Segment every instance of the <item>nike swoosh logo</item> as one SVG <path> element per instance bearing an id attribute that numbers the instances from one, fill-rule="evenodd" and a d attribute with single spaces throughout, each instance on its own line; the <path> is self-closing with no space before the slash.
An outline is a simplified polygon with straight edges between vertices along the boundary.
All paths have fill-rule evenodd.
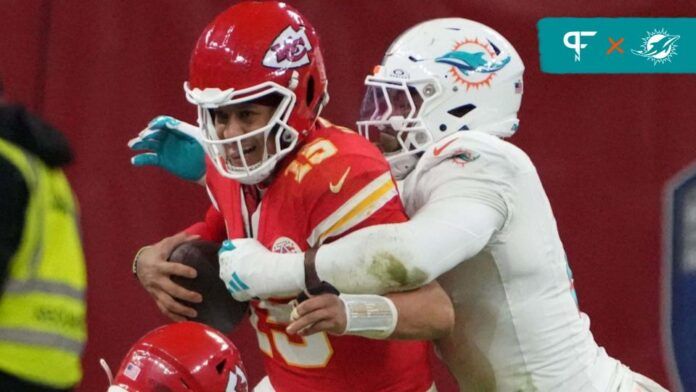
<path id="1" fill-rule="evenodd" d="M 442 146 L 440 147 L 435 147 L 433 152 L 435 157 L 439 156 L 445 148 L 455 141 L 456 140 L 452 139 Z"/>
<path id="2" fill-rule="evenodd" d="M 340 179 L 336 184 L 330 183 L 329 184 L 330 191 L 336 194 L 340 192 L 347 177 L 350 171 L 351 167 L 348 167 L 341 178 Z"/>

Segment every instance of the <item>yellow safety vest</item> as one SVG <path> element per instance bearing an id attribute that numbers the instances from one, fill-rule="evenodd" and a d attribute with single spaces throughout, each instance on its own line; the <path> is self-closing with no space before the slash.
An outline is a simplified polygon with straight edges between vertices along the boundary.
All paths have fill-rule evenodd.
<path id="1" fill-rule="evenodd" d="M 0 294 L 0 370 L 31 382 L 43 384 L 55 388 L 69 388 L 78 383 L 82 377 L 80 357 L 86 340 L 86 302 L 85 298 L 86 276 L 84 256 L 76 216 L 76 203 L 67 180 L 60 169 L 48 167 L 38 158 L 12 143 L 0 139 L 0 155 L 9 161 L 22 173 L 29 191 L 29 195 L 21 241 L 9 264 L 8 277 Z"/>

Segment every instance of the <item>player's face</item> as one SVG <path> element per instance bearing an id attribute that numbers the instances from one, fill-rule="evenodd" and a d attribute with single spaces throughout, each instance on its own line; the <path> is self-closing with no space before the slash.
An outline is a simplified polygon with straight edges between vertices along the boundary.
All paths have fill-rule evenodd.
<path id="1" fill-rule="evenodd" d="M 264 105 L 256 103 L 242 103 L 240 104 L 230 105 L 218 108 L 212 110 L 215 128 L 218 138 L 223 139 L 235 138 L 244 135 L 261 128 L 268 124 L 277 107 Z M 266 149 L 269 154 L 275 153 L 275 145 L 271 142 L 265 143 L 265 134 L 262 132 L 256 135 L 244 138 L 241 144 L 242 149 L 247 165 L 251 166 L 262 160 Z M 242 166 L 242 162 L 239 149 L 232 143 L 227 150 L 227 155 L 233 165 L 238 166 Z"/>
<path id="2" fill-rule="evenodd" d="M 363 101 L 359 120 L 373 120 L 386 122 L 371 129 L 367 137 L 386 154 L 396 152 L 402 149 L 399 138 L 404 139 L 407 135 L 387 122 L 391 119 L 413 119 L 417 114 L 423 102 L 416 88 L 409 86 L 407 91 L 400 84 L 395 87 L 369 86 Z"/>

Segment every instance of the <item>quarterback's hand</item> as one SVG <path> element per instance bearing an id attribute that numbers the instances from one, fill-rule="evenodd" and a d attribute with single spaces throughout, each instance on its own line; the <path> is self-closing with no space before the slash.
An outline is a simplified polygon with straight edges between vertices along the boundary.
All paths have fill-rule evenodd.
<path id="1" fill-rule="evenodd" d="M 137 257 L 136 274 L 141 284 L 154 299 L 160 311 L 171 319 L 177 321 L 185 321 L 186 317 L 193 318 L 197 315 L 195 310 L 176 301 L 175 298 L 194 303 L 199 303 L 203 300 L 201 294 L 186 289 L 178 285 L 171 280 L 171 276 L 175 275 L 187 278 L 195 278 L 197 273 L 195 269 L 180 263 L 167 261 L 168 257 L 176 247 L 182 243 L 198 238 L 183 232 L 166 238 L 155 244 L 143 249 Z"/>
<path id="2" fill-rule="evenodd" d="M 338 295 L 332 294 L 322 294 L 308 299 L 295 306 L 291 314 L 291 322 L 286 329 L 287 334 L 296 334 L 305 336 L 324 331 L 336 335 L 340 335 L 345 332 L 347 324 L 345 305 Z"/>
<path id="3" fill-rule="evenodd" d="M 245 238 L 224 241 L 219 252 L 220 276 L 232 296 L 238 301 L 247 301 L 253 298 L 261 298 L 294 296 L 304 289 L 304 253 L 290 253 L 282 254 L 272 252 L 255 239 Z"/>
<path id="4" fill-rule="evenodd" d="M 169 116 L 158 116 L 152 120 L 144 130 L 128 142 L 128 146 L 135 151 L 146 151 L 132 157 L 131 162 L 135 167 L 146 166 L 158 166 L 180 178 L 201 183 L 205 173 L 205 153 L 200 140 L 200 132 L 198 127 L 181 121 Z"/>

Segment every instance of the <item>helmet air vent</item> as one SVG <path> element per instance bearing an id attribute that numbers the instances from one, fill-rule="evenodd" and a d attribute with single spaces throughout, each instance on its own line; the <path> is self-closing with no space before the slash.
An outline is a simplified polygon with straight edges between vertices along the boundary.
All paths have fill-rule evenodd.
<path id="1" fill-rule="evenodd" d="M 455 108 L 448 111 L 449 114 L 456 117 L 461 118 L 476 108 L 476 106 L 472 104 L 469 103 Z"/>
<path id="2" fill-rule="evenodd" d="M 226 359 L 224 359 L 216 365 L 216 370 L 218 374 L 222 374 L 223 371 L 225 367 L 226 361 Z"/>

